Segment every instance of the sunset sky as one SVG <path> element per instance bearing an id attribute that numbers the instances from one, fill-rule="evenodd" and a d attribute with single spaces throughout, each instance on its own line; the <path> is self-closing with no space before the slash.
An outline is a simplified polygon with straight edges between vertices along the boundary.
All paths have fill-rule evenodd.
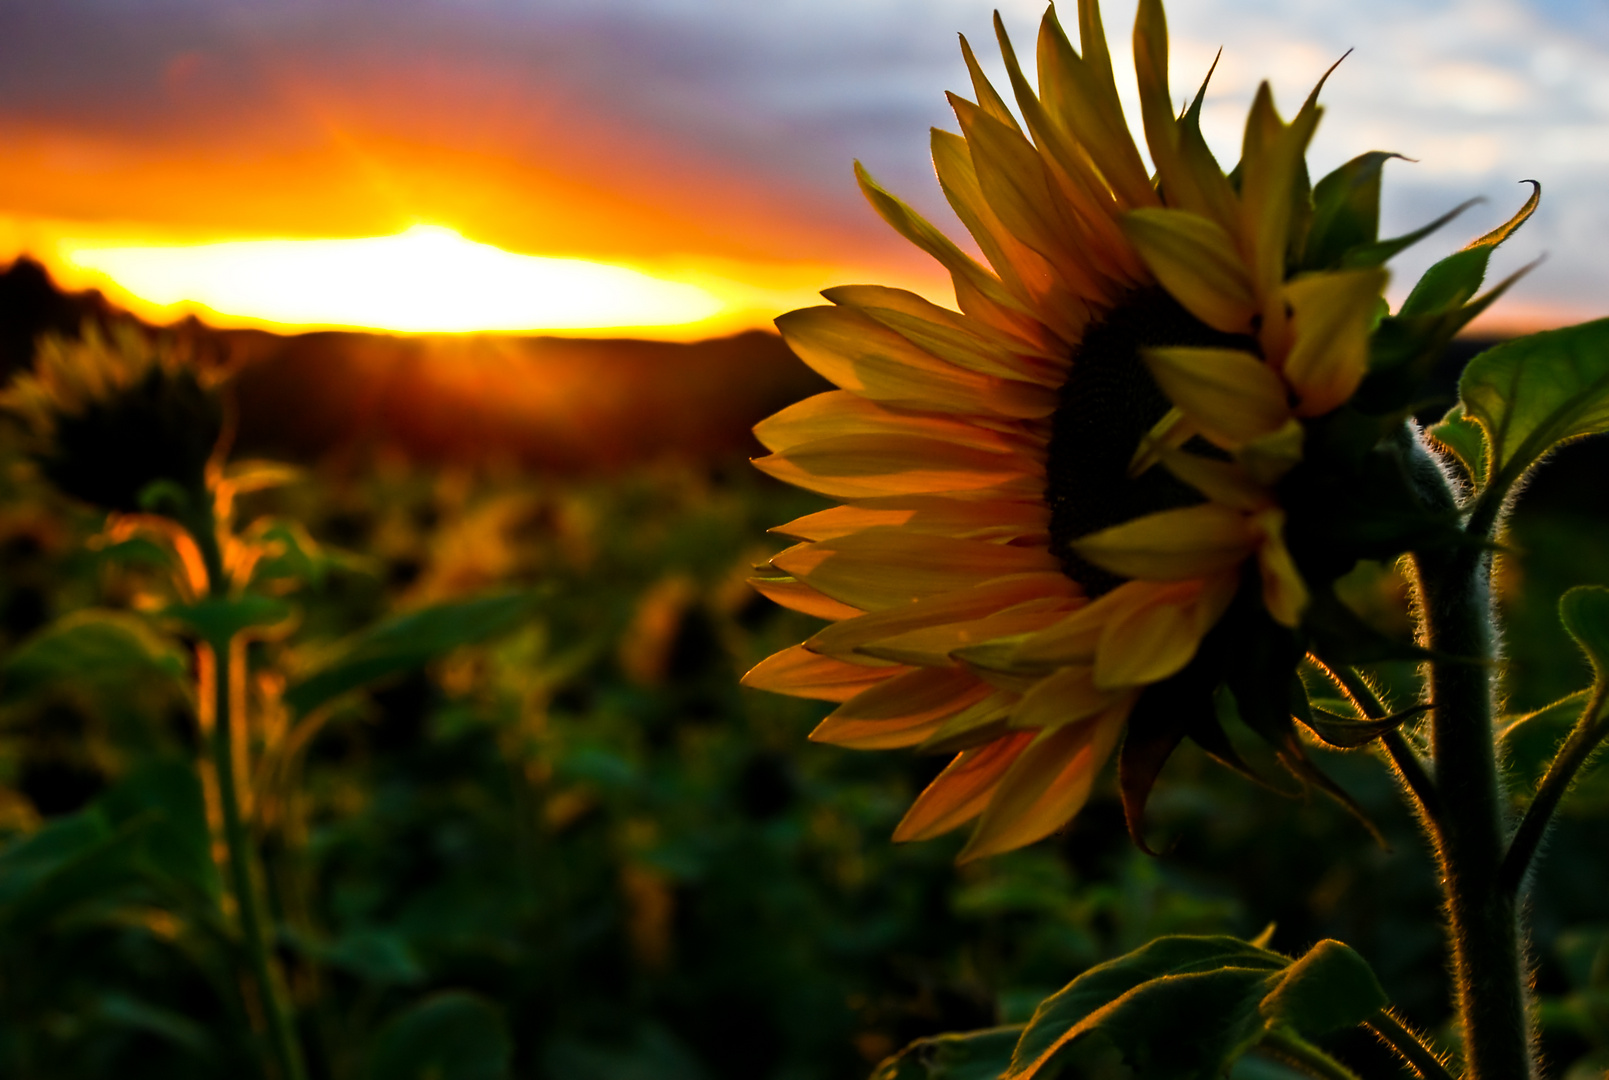
<path id="1" fill-rule="evenodd" d="M 878 279 L 944 298 L 944 281 L 865 207 L 850 175 L 856 157 L 886 184 L 953 229 L 927 162 L 927 128 L 953 125 L 942 92 L 967 85 L 953 34 L 965 31 L 983 57 L 993 53 L 989 4 L 955 0 L 542 0 L 400 0 L 330 3 L 301 0 L 62 0 L 47 4 L 0 0 L 0 260 L 30 250 L 73 285 L 98 284 L 148 315 L 176 316 L 202 287 L 214 290 L 215 321 L 426 329 L 501 329 L 690 338 L 757 325 L 834 282 Z M 1515 210 L 1531 176 L 1544 183 L 1542 210 L 1505 251 L 1497 273 L 1548 256 L 1504 306 L 1508 325 L 1553 323 L 1609 314 L 1609 6 L 1593 0 L 1174 0 L 1174 95 L 1194 89 L 1219 45 L 1225 46 L 1204 123 L 1226 164 L 1236 157 L 1241 121 L 1258 77 L 1267 76 L 1288 113 L 1333 60 L 1355 47 L 1324 91 L 1328 110 L 1310 156 L 1315 175 L 1366 149 L 1395 150 L 1419 160 L 1388 165 L 1384 230 L 1401 233 L 1475 194 L 1489 201 L 1396 263 L 1398 283 Z M 1012 35 L 1028 55 L 1042 4 L 1018 0 L 1001 6 Z M 1133 3 L 1108 4 L 1107 27 L 1124 65 Z M 242 241 L 385 238 L 365 246 L 241 245 Z"/>

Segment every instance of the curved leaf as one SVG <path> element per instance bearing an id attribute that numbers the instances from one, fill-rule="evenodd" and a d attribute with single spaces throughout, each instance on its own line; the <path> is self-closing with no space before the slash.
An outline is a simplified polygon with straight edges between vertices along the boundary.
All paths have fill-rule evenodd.
<path id="1" fill-rule="evenodd" d="M 14 702 L 62 681 L 123 682 L 147 674 L 182 680 L 186 670 L 185 656 L 177 643 L 154 628 L 146 618 L 127 612 L 104 610 L 85 610 L 66 616 L 26 640 L 0 665 L 0 703 Z"/>
<path id="2" fill-rule="evenodd" d="M 447 991 L 427 997 L 394 1015 L 379 1032 L 369 1059 L 368 1076 L 375 1080 L 508 1080 L 514 1046 L 500 1013 L 491 1003 L 477 995 L 462 991 Z"/>
<path id="3" fill-rule="evenodd" d="M 1609 679 L 1609 588 L 1598 586 L 1578 586 L 1566 591 L 1560 602 L 1560 617 L 1566 629 L 1586 654 L 1593 668 L 1596 681 L 1601 683 Z"/>
<path id="4" fill-rule="evenodd" d="M 1289 966 L 1261 1003 L 1260 1012 L 1269 1023 L 1286 1025 L 1310 1036 L 1317 1036 L 1363 1023 L 1390 1003 L 1368 963 L 1351 948 L 1335 940 L 1323 940 Z"/>
<path id="5" fill-rule="evenodd" d="M 1609 318 L 1530 335 L 1496 346 L 1472 360 L 1460 380 L 1460 394 L 1466 414 L 1480 423 L 1486 435 L 1488 481 L 1501 474 L 1511 481 L 1553 447 L 1567 440 L 1609 430 Z"/>
<path id="6" fill-rule="evenodd" d="M 1022 1024 L 961 1034 L 945 1034 L 917 1040 L 879 1064 L 869 1080 L 996 1080 L 1010 1066 L 1013 1050 L 1023 1029 Z"/>

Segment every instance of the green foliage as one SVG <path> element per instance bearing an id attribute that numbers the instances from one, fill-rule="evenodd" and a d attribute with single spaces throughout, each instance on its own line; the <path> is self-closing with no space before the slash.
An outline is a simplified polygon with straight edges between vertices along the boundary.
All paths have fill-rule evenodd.
<path id="1" fill-rule="evenodd" d="M 284 694 L 284 702 L 298 714 L 306 714 L 338 696 L 389 675 L 417 667 L 446 652 L 507 633 L 528 617 L 534 599 L 527 594 L 513 594 L 431 606 L 386 621 L 364 630 L 341 645 L 337 657 L 292 685 Z"/>
<path id="2" fill-rule="evenodd" d="M 1138 1078 L 1213 1078 L 1267 1037 L 1280 1049 L 1294 1040 L 1311 1054 L 1323 1054 L 1302 1041 L 1366 1022 L 1389 1004 L 1374 973 L 1356 952 L 1336 941 L 1323 941 L 1295 961 L 1234 937 L 1162 937 L 1126 955 L 1093 968 L 1041 1004 L 1023 1030 L 1008 1028 L 920 1040 L 887 1062 L 874 1075 L 874 1080 L 925 1080 L 998 1075 L 1007 1080 L 1025 1080 L 1053 1075 L 1079 1041 L 1096 1036 L 1116 1049 Z"/>
<path id="3" fill-rule="evenodd" d="M 508 1080 L 514 1048 L 501 1016 L 493 1004 L 476 995 L 460 991 L 438 993 L 410 1005 L 388 1020 L 378 1031 L 368 1070 L 370 1080 Z"/>
<path id="4" fill-rule="evenodd" d="M 1568 591 L 1561 599 L 1559 607 L 1561 622 L 1588 658 L 1598 683 L 1609 681 L 1609 588 L 1593 586 L 1579 586 Z"/>
<path id="5" fill-rule="evenodd" d="M 1479 422 L 1485 435 L 1487 467 L 1482 480 L 1488 484 L 1502 478 L 1506 486 L 1561 442 L 1609 429 L 1609 318 L 1558 330 L 1546 331 L 1508 341 L 1478 356 L 1465 370 L 1459 386 L 1465 414 Z"/>
<path id="6" fill-rule="evenodd" d="M 147 675 L 176 680 L 184 675 L 187 665 L 177 643 L 153 628 L 148 620 L 127 612 L 100 610 L 79 611 L 44 628 L 0 661 L 0 704 L 12 704 L 65 683 L 81 683 L 85 680 L 102 685 L 124 683 Z"/>

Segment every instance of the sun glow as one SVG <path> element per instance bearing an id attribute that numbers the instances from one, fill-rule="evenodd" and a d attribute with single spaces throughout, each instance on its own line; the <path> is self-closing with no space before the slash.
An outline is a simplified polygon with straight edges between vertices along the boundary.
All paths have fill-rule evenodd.
<path id="1" fill-rule="evenodd" d="M 362 239 L 264 240 L 136 246 L 62 242 L 61 260 L 82 271 L 99 272 L 135 298 L 160 307 L 195 306 L 228 318 L 295 326 L 355 327 L 406 332 L 519 331 L 576 331 L 699 324 L 720 315 L 729 304 L 707 288 L 608 263 L 522 255 L 468 240 L 445 226 L 417 225 L 397 235 Z"/>

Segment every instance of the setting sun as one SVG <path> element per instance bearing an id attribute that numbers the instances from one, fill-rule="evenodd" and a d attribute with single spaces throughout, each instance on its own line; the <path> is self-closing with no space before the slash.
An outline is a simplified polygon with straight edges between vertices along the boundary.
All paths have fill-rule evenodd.
<path id="1" fill-rule="evenodd" d="M 242 241 L 191 245 L 141 246 L 64 246 L 63 259 L 81 269 L 101 272 L 137 298 L 156 305 L 195 304 L 222 315 L 291 325 L 366 327 L 408 332 L 566 330 L 696 323 L 716 315 L 724 305 L 715 295 L 699 286 L 660 279 L 626 267 L 591 261 L 520 255 L 468 240 L 445 226 L 418 225 L 394 236 L 355 239 Z"/>

